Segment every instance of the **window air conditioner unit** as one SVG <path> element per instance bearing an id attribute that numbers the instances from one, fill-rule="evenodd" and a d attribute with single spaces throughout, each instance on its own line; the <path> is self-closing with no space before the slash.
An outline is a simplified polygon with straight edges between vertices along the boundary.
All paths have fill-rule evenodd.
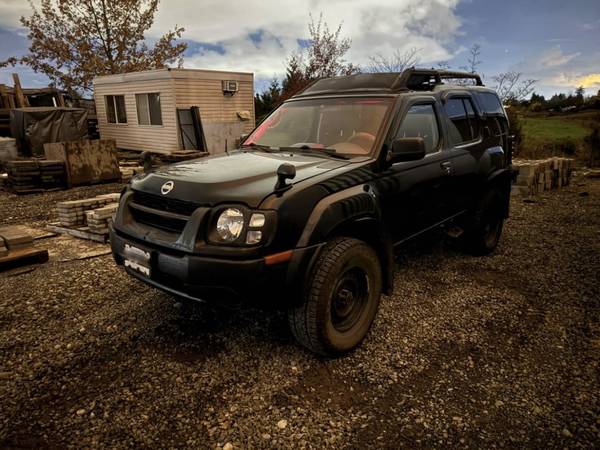
<path id="1" fill-rule="evenodd" d="M 223 80 L 222 83 L 222 89 L 225 95 L 226 94 L 233 94 L 237 92 L 238 90 L 238 81 L 232 80 Z"/>

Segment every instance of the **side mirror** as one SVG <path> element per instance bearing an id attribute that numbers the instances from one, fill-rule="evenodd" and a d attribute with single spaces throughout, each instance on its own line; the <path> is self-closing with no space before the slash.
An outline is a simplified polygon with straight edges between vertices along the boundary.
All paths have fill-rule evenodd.
<path id="1" fill-rule="evenodd" d="M 424 158 L 426 154 L 426 151 L 424 139 L 420 137 L 409 137 L 405 138 L 400 138 L 393 141 L 392 146 L 392 150 L 388 157 L 388 161 L 393 164 L 397 162 L 412 161 L 418 160 Z"/>
<path id="2" fill-rule="evenodd" d="M 296 167 L 293 165 L 288 163 L 284 163 L 279 166 L 277 173 L 277 182 L 274 188 L 275 191 L 280 195 L 285 191 L 291 188 L 293 186 L 287 183 L 287 179 L 294 179 L 296 175 Z"/>

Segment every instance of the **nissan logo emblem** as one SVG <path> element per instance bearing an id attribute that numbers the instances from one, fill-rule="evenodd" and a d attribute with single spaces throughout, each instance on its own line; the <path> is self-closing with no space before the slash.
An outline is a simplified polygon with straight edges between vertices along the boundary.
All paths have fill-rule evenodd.
<path id="1" fill-rule="evenodd" d="M 161 192 L 164 196 L 165 195 L 172 191 L 174 187 L 174 182 L 172 181 L 166 181 L 161 187 Z"/>

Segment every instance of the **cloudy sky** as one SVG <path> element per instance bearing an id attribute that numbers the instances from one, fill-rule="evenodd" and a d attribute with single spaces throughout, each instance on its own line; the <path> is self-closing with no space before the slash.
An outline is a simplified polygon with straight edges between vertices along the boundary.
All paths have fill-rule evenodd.
<path id="1" fill-rule="evenodd" d="M 216 0 L 162 0 L 154 26 L 147 35 L 148 39 L 156 38 L 176 24 L 185 27 L 185 38 L 190 44 L 185 56 L 185 67 L 250 71 L 255 73 L 257 90 L 261 90 L 271 78 L 283 74 L 285 57 L 302 46 L 308 36 L 307 25 L 310 13 L 317 17 L 320 12 L 332 28 L 343 22 L 343 34 L 353 40 L 347 60 L 365 66 L 373 54 L 392 54 L 395 49 L 402 51 L 415 47 L 420 49 L 421 66 L 428 67 L 440 61 L 448 61 L 454 68 L 465 64 L 468 48 L 475 43 L 481 45 L 481 71 L 491 84 L 490 77 L 501 71 L 516 70 L 523 73 L 525 77 L 539 80 L 536 90 L 546 95 L 574 90 L 578 85 L 583 85 L 589 94 L 600 89 L 600 0 L 394 0 L 247 0 L 243 2 Z M 27 0 L 0 0 L 0 59 L 26 53 L 28 44 L 25 31 L 20 27 L 18 18 L 30 12 Z M 24 86 L 46 85 L 48 81 L 41 75 L 24 68 L 18 68 Z M 11 83 L 9 76 L 13 69 L 0 69 L 0 83 Z"/>

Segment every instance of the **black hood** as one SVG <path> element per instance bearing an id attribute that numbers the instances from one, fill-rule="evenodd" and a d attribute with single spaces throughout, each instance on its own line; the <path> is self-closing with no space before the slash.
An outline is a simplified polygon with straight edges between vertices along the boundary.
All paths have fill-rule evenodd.
<path id="1" fill-rule="evenodd" d="M 296 177 L 292 180 L 294 184 L 325 172 L 341 167 L 351 162 L 343 160 L 335 160 L 323 157 L 294 153 L 265 153 L 257 151 L 237 151 L 229 153 L 170 165 L 132 180 L 132 188 L 136 190 L 200 204 L 213 205 L 226 202 L 243 203 L 251 207 L 257 207 L 265 197 L 273 192 L 277 179 L 277 170 L 282 163 L 290 163 L 296 167 Z M 164 195 L 170 183 L 162 190 L 163 184 L 172 181 L 172 189 Z"/>

